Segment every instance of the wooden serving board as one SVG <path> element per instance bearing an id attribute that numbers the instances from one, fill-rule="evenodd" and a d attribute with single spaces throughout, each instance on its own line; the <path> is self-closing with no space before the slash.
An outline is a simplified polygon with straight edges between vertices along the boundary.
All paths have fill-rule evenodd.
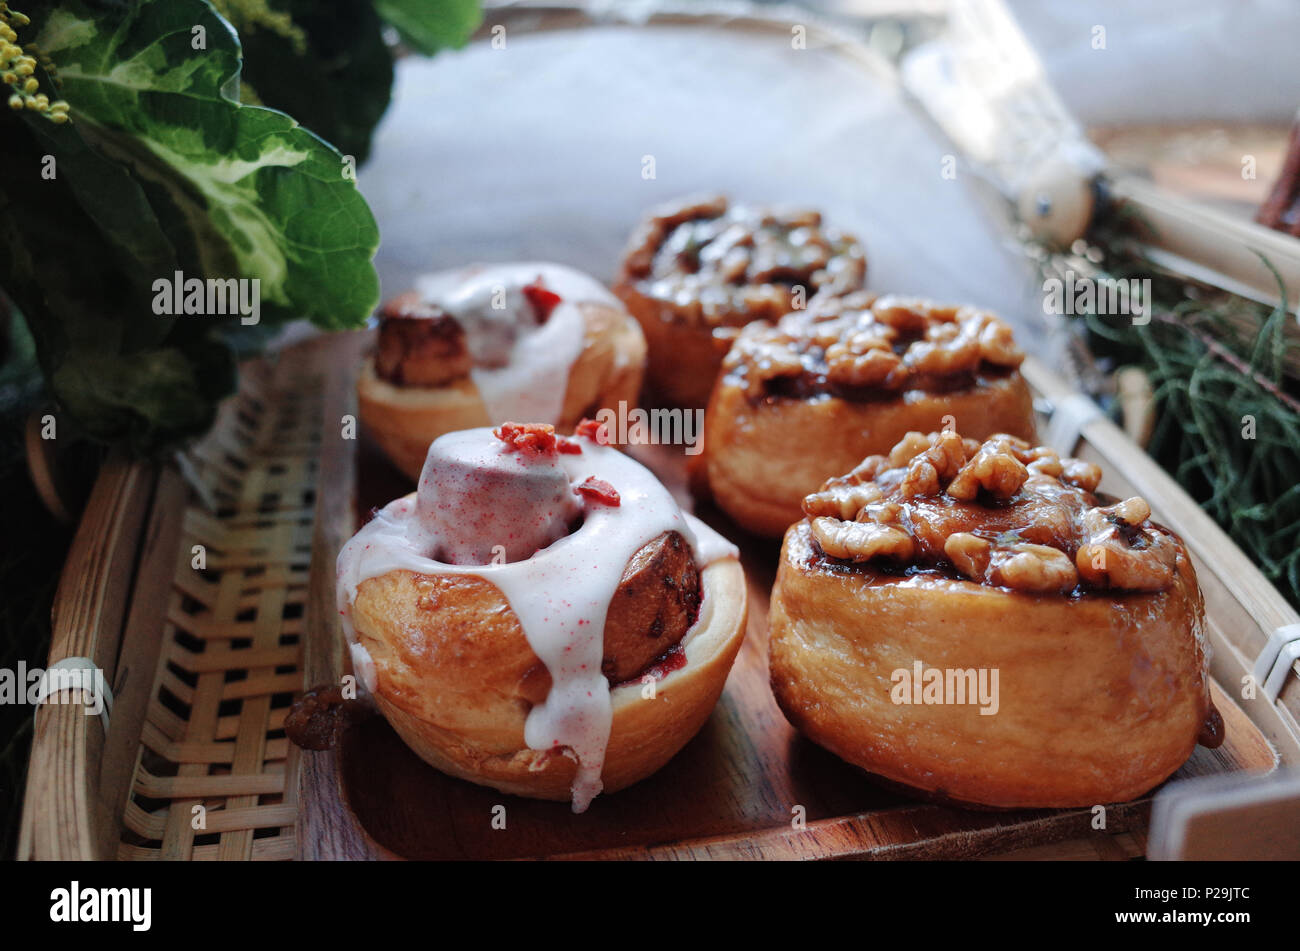
<path id="1" fill-rule="evenodd" d="M 1061 841 L 1145 834 L 1151 799 L 1108 806 L 1105 831 L 1092 830 L 1092 810 L 970 811 L 927 803 L 884 788 L 862 772 L 799 736 L 779 712 L 768 686 L 766 613 L 780 545 L 748 536 L 706 505 L 695 512 L 740 546 L 750 592 L 748 634 L 719 703 L 703 730 L 663 770 L 628 790 L 598 797 L 588 812 L 575 817 L 567 804 L 526 800 L 445 776 L 419 760 L 379 717 L 352 728 L 337 751 L 303 755 L 297 842 L 304 858 L 506 859 L 511 858 L 966 858 L 1025 849 Z M 348 670 L 334 602 L 334 562 L 338 549 L 369 511 L 414 488 L 365 442 L 360 440 L 324 440 L 304 650 L 308 685 L 336 681 Z M 1174 778 L 1275 768 L 1279 755 L 1243 710 L 1215 684 L 1213 697 L 1225 720 L 1227 741 L 1216 751 L 1199 747 Z M 340 335 L 331 355 L 332 415 L 353 414 L 351 381 L 366 343 L 365 334 Z M 688 506 L 684 455 L 676 447 L 637 447 L 632 451 Z"/>

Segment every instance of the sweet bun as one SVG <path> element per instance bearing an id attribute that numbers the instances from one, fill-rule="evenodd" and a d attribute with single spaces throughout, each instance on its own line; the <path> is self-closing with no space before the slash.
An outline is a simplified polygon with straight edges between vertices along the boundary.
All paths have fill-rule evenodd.
<path id="1" fill-rule="evenodd" d="M 412 479 L 418 477 L 430 442 L 446 432 L 499 424 L 513 418 L 541 419 L 565 433 L 603 408 L 634 403 L 642 385 L 647 347 L 640 329 L 616 298 L 592 278 L 559 264 L 529 263 L 465 268 L 422 278 L 417 289 L 390 300 L 380 311 L 376 351 L 365 360 L 357 380 L 360 419 L 385 454 Z"/>
<path id="2" fill-rule="evenodd" d="M 525 797 L 571 801 L 582 812 L 597 792 L 622 789 L 659 769 L 700 729 L 719 697 L 745 630 L 746 588 L 735 548 L 682 511 L 645 468 L 602 442 L 600 429 L 586 422 L 573 439 L 557 438 L 551 426 L 507 426 L 449 434 L 431 445 L 418 492 L 389 504 L 344 547 L 339 557 L 339 602 L 357 674 L 392 727 L 421 758 L 450 775 Z"/>
<path id="3" fill-rule="evenodd" d="M 806 499 L 807 517 L 787 530 L 771 604 L 770 672 L 774 695 L 789 721 L 812 740 L 873 774 L 941 799 L 989 807 L 1078 807 L 1135 799 L 1181 767 L 1199 740 L 1212 747 L 1222 741 L 1222 722 L 1210 701 L 1202 601 L 1192 565 L 1180 538 L 1150 520 L 1145 501 L 1137 497 L 1109 505 L 1094 494 L 1100 470 L 1005 435 L 980 443 L 945 433 L 909 436 L 889 458 L 873 458 Z"/>
<path id="4" fill-rule="evenodd" d="M 818 211 L 731 205 L 723 196 L 692 197 L 653 209 L 633 233 L 614 290 L 641 325 L 648 344 L 647 380 L 652 397 L 662 405 L 701 409 L 705 405 L 723 359 L 741 327 L 754 320 L 773 320 L 803 305 L 817 293 L 843 293 L 863 287 L 867 267 L 862 247 L 854 237 L 823 226 Z"/>
<path id="5" fill-rule="evenodd" d="M 975 439 L 1002 432 L 1028 439 L 1035 438 L 1032 396 L 1018 369 L 1023 357 L 1008 326 L 986 311 L 862 292 L 837 298 L 824 298 L 774 324 L 753 324 L 743 331 L 727 357 L 706 413 L 703 469 L 707 488 L 718 505 L 743 527 L 756 534 L 777 537 L 802 516 L 801 500 L 829 477 L 848 471 L 866 456 L 885 453 L 908 432 L 956 428 Z"/>

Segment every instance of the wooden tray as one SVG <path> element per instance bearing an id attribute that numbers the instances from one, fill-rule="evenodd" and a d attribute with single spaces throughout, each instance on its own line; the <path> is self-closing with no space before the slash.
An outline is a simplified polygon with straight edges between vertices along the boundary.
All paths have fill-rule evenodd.
<path id="1" fill-rule="evenodd" d="M 749 630 L 721 701 L 701 733 L 661 772 L 621 793 L 598 798 L 586 815 L 574 816 L 566 804 L 525 800 L 444 776 L 415 757 L 381 718 L 352 729 L 338 752 L 307 755 L 302 774 L 298 843 L 303 857 L 459 859 L 548 857 L 685 858 L 973 857 L 1083 837 L 1108 840 L 1098 852 L 1130 855 L 1138 851 L 1149 815 L 1150 798 L 1108 807 L 1106 833 L 1091 832 L 1091 811 L 974 812 L 921 803 L 877 786 L 868 776 L 798 736 L 778 710 L 767 685 L 767 609 L 779 545 L 745 536 L 717 512 L 702 510 L 699 515 L 740 545 L 750 593 Z M 348 669 L 334 605 L 334 557 L 359 524 L 358 516 L 413 488 L 361 440 L 324 443 L 306 635 L 306 664 L 309 683 L 336 682 Z M 1274 737 L 1216 683 L 1213 695 L 1227 725 L 1227 742 L 1217 751 L 1199 747 L 1175 779 L 1240 770 L 1266 771 L 1296 756 L 1296 738 L 1288 732 Z M 1186 508 L 1200 513 L 1177 487 L 1132 480 L 1164 474 L 1141 465 L 1136 448 L 1106 420 L 1091 423 L 1079 454 L 1107 465 L 1105 489 L 1118 494 L 1140 486 L 1160 514 L 1185 531 Z M 1217 677 L 1229 684 L 1240 680 L 1223 624 L 1234 616 L 1214 567 L 1198 562 L 1211 610 Z M 639 447 L 633 450 L 688 507 L 683 455 L 669 447 Z M 1220 557 L 1238 585 L 1245 577 L 1253 611 L 1264 601 L 1282 617 L 1286 605 L 1252 568 L 1243 576 L 1237 559 Z M 350 380 L 368 337 L 359 334 L 340 339 L 328 376 Z M 1026 372 L 1039 397 L 1068 395 L 1052 389 L 1051 376 L 1031 362 Z M 350 387 L 332 389 L 330 419 L 354 412 Z M 1194 555 L 1224 547 L 1220 537 L 1190 544 Z M 493 829 L 494 806 L 506 806 L 507 829 Z M 1124 453 L 1127 464 L 1115 464 L 1099 447 Z M 792 827 L 799 806 L 807 827 Z"/>

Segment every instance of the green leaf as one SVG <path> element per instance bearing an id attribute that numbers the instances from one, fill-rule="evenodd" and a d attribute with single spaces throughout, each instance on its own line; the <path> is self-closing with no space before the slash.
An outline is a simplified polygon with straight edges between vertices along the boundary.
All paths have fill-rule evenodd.
<path id="1" fill-rule="evenodd" d="M 250 345 L 278 319 L 307 316 L 326 327 L 357 326 L 371 313 L 379 291 L 371 260 L 378 243 L 377 229 L 338 152 L 281 112 L 237 103 L 241 49 L 231 28 L 203 0 L 139 0 L 133 3 L 68 0 L 28 10 L 33 22 L 19 31 L 19 42 L 39 47 L 41 90 L 71 103 L 71 121 L 58 126 L 36 112 L 0 110 L 0 289 L 26 323 L 50 391 L 58 402 L 60 429 L 150 452 L 174 447 L 207 429 L 219 401 L 235 384 L 231 343 Z M 245 328 L 229 317 L 156 315 L 152 283 L 179 270 L 188 278 L 260 278 L 263 325 Z"/>
<path id="2" fill-rule="evenodd" d="M 260 107 L 241 105 L 225 96 L 240 71 L 240 46 L 230 26 L 201 0 L 139 0 L 117 23 L 107 23 L 84 2 L 62 2 L 39 21 L 38 47 L 57 64 L 62 96 L 71 103 L 73 116 L 99 148 L 165 193 L 174 225 L 194 231 L 205 277 L 260 278 L 263 314 L 271 319 L 305 316 L 328 328 L 360 325 L 378 301 L 378 282 L 371 260 L 378 245 L 378 231 L 341 155 L 286 114 Z M 233 258 L 235 273 L 212 270 L 219 262 Z"/>
<path id="3" fill-rule="evenodd" d="M 375 0 L 375 8 L 381 18 L 393 26 L 408 45 L 426 55 L 431 55 L 441 49 L 463 47 L 482 22 L 482 13 L 476 0 Z"/>

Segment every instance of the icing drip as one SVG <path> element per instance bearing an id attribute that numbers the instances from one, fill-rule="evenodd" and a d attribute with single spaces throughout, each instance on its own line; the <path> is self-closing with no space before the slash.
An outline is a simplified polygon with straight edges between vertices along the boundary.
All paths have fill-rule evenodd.
<path id="1" fill-rule="evenodd" d="M 585 324 L 579 303 L 599 302 L 621 309 L 621 304 L 603 285 L 581 272 L 549 262 L 466 267 L 421 277 L 415 286 L 421 297 L 454 317 L 465 330 L 467 344 L 475 365 L 470 373 L 494 424 L 523 418 L 555 424 L 561 415 L 569 371 L 584 347 Z M 541 323 L 525 288 L 540 279 L 543 287 L 561 298 Z"/>
<path id="2" fill-rule="evenodd" d="M 702 523 L 681 511 L 673 497 L 646 468 L 622 453 L 581 436 L 573 439 L 582 452 L 534 454 L 513 450 L 486 428 L 446 434 L 431 445 L 417 495 L 398 499 L 386 506 L 344 546 L 338 557 L 338 605 L 349 644 L 354 646 L 354 665 L 368 690 L 374 691 L 373 663 L 355 664 L 357 641 L 350 610 L 361 582 L 400 569 L 427 574 L 463 574 L 481 577 L 497 585 L 519 620 L 530 646 L 549 671 L 553 684 L 544 702 L 532 708 L 525 723 L 525 743 L 530 749 L 568 751 L 579 763 L 572 789 L 573 811 L 582 813 L 601 789 L 601 774 L 612 721 L 611 687 L 601 672 L 606 611 L 629 561 L 640 548 L 664 532 L 678 531 L 688 543 L 699 567 L 738 554 L 736 548 Z M 620 501 L 616 506 L 571 490 L 594 476 L 616 489 Z M 571 517 L 568 497 L 556 498 L 553 490 L 558 473 L 583 519 L 574 532 L 554 539 L 555 529 Z M 497 545 L 505 545 L 507 562 L 484 565 L 482 555 Z M 447 552 L 466 559 L 459 563 L 446 562 Z M 696 631 L 693 627 L 681 640 L 684 648 Z M 476 470 L 487 474 L 467 478 L 463 473 Z"/>

